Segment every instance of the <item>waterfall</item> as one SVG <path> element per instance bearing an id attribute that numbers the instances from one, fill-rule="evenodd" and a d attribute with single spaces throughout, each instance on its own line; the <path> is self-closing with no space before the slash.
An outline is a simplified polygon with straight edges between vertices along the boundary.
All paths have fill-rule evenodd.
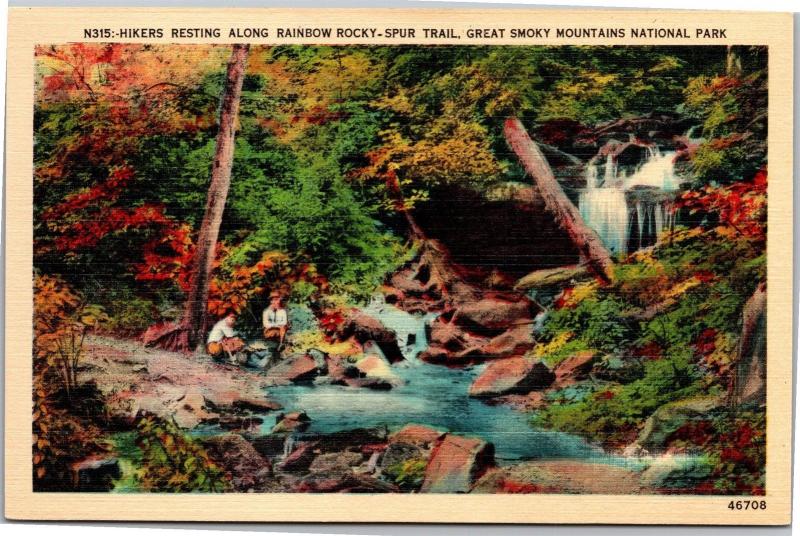
<path id="1" fill-rule="evenodd" d="M 666 201 L 651 201 L 638 198 L 629 205 L 626 193 L 634 188 L 654 190 L 664 192 L 674 192 L 681 182 L 675 172 L 674 164 L 675 152 L 661 152 L 655 145 L 647 148 L 648 154 L 643 164 L 627 176 L 624 171 L 620 172 L 612 155 L 606 155 L 605 162 L 600 163 L 597 156 L 589 162 L 585 170 L 586 187 L 579 197 L 579 210 L 586 223 L 596 231 L 604 243 L 613 254 L 622 254 L 653 244 L 661 232 L 673 224 L 672 202 Z M 602 165 L 602 182 L 598 179 Z"/>

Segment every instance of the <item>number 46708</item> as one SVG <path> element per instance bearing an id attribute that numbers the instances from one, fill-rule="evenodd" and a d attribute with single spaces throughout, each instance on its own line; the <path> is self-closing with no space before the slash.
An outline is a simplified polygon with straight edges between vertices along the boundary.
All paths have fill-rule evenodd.
<path id="1" fill-rule="evenodd" d="M 728 505 L 728 509 L 735 510 L 765 510 L 767 506 L 766 500 L 739 500 L 735 501 L 731 501 Z"/>

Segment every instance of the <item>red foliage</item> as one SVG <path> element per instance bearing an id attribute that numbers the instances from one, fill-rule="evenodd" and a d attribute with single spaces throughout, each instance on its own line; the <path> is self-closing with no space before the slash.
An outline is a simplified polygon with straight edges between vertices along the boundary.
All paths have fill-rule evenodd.
<path id="1" fill-rule="evenodd" d="M 720 224 L 730 226 L 743 237 L 763 241 L 766 237 L 766 208 L 767 174 L 766 169 L 762 169 L 749 181 L 740 181 L 724 187 L 707 186 L 699 190 L 694 190 L 683 193 L 678 205 L 687 208 L 693 213 L 699 212 L 714 213 L 718 215 Z"/>
<path id="2" fill-rule="evenodd" d="M 694 347 L 698 354 L 706 357 L 716 350 L 715 340 L 718 334 L 717 330 L 709 328 L 702 331 L 695 342 Z"/>
<path id="3" fill-rule="evenodd" d="M 607 390 L 606 391 L 602 391 L 595 394 L 595 399 L 600 400 L 609 400 L 614 398 L 615 397 L 615 393 L 613 391 Z"/>
<path id="4" fill-rule="evenodd" d="M 320 327 L 327 336 L 337 332 L 344 321 L 344 316 L 341 311 L 337 310 L 332 311 L 325 311 L 322 315 L 319 320 Z"/>
<path id="5" fill-rule="evenodd" d="M 520 482 L 506 478 L 502 478 L 500 481 L 496 493 L 514 494 L 539 493 L 547 492 L 542 486 L 541 486 L 530 483 Z"/>
<path id="6" fill-rule="evenodd" d="M 111 234 L 153 226 L 161 226 L 166 227 L 173 224 L 173 220 L 166 216 L 161 205 L 147 204 L 131 209 L 119 208 L 102 208 L 93 214 L 90 219 L 81 219 L 74 223 L 67 226 L 54 241 L 55 249 L 60 252 L 72 252 L 96 246 L 102 239 Z"/>

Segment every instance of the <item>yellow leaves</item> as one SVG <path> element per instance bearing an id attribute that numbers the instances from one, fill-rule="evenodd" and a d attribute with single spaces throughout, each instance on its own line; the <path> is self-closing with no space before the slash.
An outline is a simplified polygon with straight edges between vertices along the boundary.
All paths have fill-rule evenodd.
<path id="1" fill-rule="evenodd" d="M 714 230 L 719 237 L 727 239 L 733 239 L 738 238 L 739 234 L 732 226 L 717 226 Z"/>
<path id="2" fill-rule="evenodd" d="M 537 344 L 532 353 L 535 358 L 542 359 L 549 355 L 555 354 L 563 347 L 574 337 L 574 333 L 566 331 L 568 332 L 562 332 L 555 336 L 549 343 L 543 344 Z"/>
<path id="3" fill-rule="evenodd" d="M 581 283 L 575 286 L 570 294 L 564 299 L 563 304 L 564 307 L 574 307 L 584 300 L 595 298 L 600 285 L 596 281 L 592 280 L 592 281 Z"/>
<path id="4" fill-rule="evenodd" d="M 693 276 L 673 286 L 663 294 L 665 298 L 674 298 L 679 296 L 685 293 L 689 290 L 701 284 L 703 282 L 698 278 Z"/>

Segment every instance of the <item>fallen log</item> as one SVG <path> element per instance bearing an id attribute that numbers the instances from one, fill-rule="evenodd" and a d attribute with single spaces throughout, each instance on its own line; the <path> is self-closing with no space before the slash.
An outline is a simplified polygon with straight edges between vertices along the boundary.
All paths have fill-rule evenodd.
<path id="1" fill-rule="evenodd" d="M 556 222 L 570 237 L 586 261 L 587 268 L 605 283 L 613 282 L 613 261 L 611 255 L 600 239 L 596 232 L 585 223 L 578 210 L 565 194 L 555 178 L 551 169 L 541 151 L 529 136 L 519 119 L 511 117 L 506 120 L 504 126 L 504 134 L 508 144 L 517 155 L 525 169 L 532 178 L 545 204 L 546 209 L 552 214 Z"/>
<path id="2" fill-rule="evenodd" d="M 538 270 L 532 272 L 524 276 L 517 281 L 514 286 L 514 290 L 521 291 L 533 289 L 541 289 L 555 286 L 575 280 L 583 279 L 590 275 L 589 271 L 585 265 L 571 265 L 560 267 Z"/>

